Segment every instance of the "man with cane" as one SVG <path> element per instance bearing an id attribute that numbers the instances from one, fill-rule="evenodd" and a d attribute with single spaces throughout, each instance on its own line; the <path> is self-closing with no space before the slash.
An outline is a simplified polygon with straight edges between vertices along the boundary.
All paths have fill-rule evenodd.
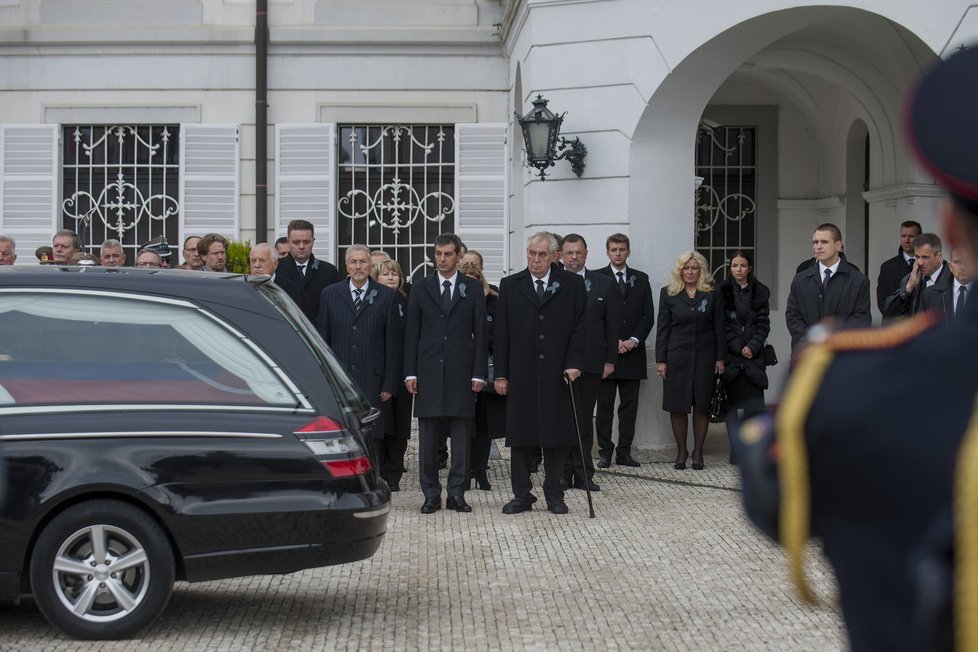
<path id="1" fill-rule="evenodd" d="M 529 238 L 527 244 L 527 269 L 502 279 L 496 311 L 494 350 L 495 386 L 498 394 L 507 396 L 507 443 L 512 449 L 512 485 L 514 496 L 503 508 L 503 514 L 516 514 L 530 510 L 537 499 L 532 493 L 531 469 L 533 452 L 538 447 L 542 448 L 545 473 L 544 492 L 548 510 L 556 515 L 568 513 L 561 482 L 563 468 L 572 446 L 580 444 L 576 436 L 573 401 L 574 381 L 579 377 L 584 363 L 586 294 L 583 280 L 576 274 L 559 269 L 555 264 L 558 244 L 552 234 L 539 231 Z"/>

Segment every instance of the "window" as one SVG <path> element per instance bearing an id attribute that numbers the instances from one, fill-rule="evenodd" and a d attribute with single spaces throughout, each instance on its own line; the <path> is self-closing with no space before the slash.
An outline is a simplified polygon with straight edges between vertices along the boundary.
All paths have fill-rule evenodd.
<path id="1" fill-rule="evenodd" d="M 195 308 L 100 294 L 25 292 L 4 292 L 0 294 L 0 405 L 123 403 L 268 405 L 294 407 L 298 402 L 271 368 L 235 335 Z"/>
<path id="2" fill-rule="evenodd" d="M 383 249 L 399 262 L 408 279 L 424 278 L 432 266 L 430 258 L 431 245 L 438 234 L 455 231 L 455 130 L 453 125 L 338 125 L 337 260 L 344 261 L 346 248 L 355 243 L 365 244 L 372 249 Z"/>
<path id="3" fill-rule="evenodd" d="M 110 238 L 122 241 L 129 265 L 134 261 L 139 245 L 159 236 L 164 236 L 171 245 L 179 244 L 179 125 L 71 125 L 62 127 L 62 228 L 76 231 L 82 238 L 83 248 L 97 255 L 102 242 Z"/>

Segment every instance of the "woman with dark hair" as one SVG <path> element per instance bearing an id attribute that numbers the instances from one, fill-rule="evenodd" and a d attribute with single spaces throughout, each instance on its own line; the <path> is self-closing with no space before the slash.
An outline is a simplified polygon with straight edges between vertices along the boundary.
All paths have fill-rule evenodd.
<path id="1" fill-rule="evenodd" d="M 386 430 L 384 437 L 384 445 L 380 446 L 378 463 L 380 476 L 385 479 L 392 491 L 400 491 L 399 482 L 406 469 L 404 465 L 404 458 L 411 431 L 413 396 L 399 383 L 400 387 L 391 400 L 392 404 L 391 408 L 392 418 L 381 423 Z M 405 291 L 403 274 L 397 260 L 387 259 L 374 264 L 371 269 L 371 275 L 374 280 L 395 290 L 398 304 L 402 333 L 407 317 L 407 305 L 408 299 Z"/>
<path id="2" fill-rule="evenodd" d="M 736 431 L 740 410 L 762 407 L 764 403 L 764 391 L 768 386 L 763 349 L 770 330 L 770 289 L 754 277 L 751 257 L 743 251 L 735 251 L 730 259 L 729 274 L 720 287 L 723 303 L 726 344 L 724 379 L 730 408 L 727 418 L 727 432 L 730 439 L 730 464 L 736 464 L 733 436 Z"/>
<path id="3" fill-rule="evenodd" d="M 492 438 L 504 437 L 505 421 L 505 398 L 496 394 L 491 379 L 476 397 L 475 438 L 470 461 L 470 483 L 474 482 L 479 490 L 491 490 L 492 486 L 488 478 L 488 465 Z M 486 303 L 487 331 L 488 350 L 491 364 L 492 360 L 495 310 L 498 297 L 498 289 L 487 282 L 482 267 L 482 256 L 477 250 L 468 250 L 463 257 L 463 261 L 459 268 L 460 272 L 479 281 L 483 287 Z"/>
<path id="4" fill-rule="evenodd" d="M 692 412 L 694 443 L 692 462 L 694 471 L 704 469 L 703 448 L 709 424 L 709 406 L 715 384 L 715 374 L 723 374 L 725 345 L 722 302 L 713 286 L 706 259 L 699 252 L 689 251 L 679 256 L 672 271 L 669 284 L 661 289 L 655 349 L 657 374 L 663 381 L 663 410 L 670 413 L 672 430 L 677 444 L 677 458 L 673 468 L 682 470 L 686 468 L 689 413 Z"/>

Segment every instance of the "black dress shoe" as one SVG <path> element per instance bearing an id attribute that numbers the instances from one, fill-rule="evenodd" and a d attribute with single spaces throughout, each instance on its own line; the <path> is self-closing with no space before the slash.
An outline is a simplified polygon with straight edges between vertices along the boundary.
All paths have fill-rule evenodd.
<path id="1" fill-rule="evenodd" d="M 611 465 L 611 452 L 600 452 L 599 455 L 599 460 L 597 464 L 597 468 L 609 468 Z"/>
<path id="2" fill-rule="evenodd" d="M 454 497 L 451 496 L 447 498 L 446 505 L 446 509 L 467 513 L 472 511 L 472 507 L 468 504 L 462 496 Z"/>
<path id="3" fill-rule="evenodd" d="M 561 489 L 566 490 L 570 488 L 573 483 L 571 477 L 566 476 L 562 476 L 560 482 Z"/>
<path id="4" fill-rule="evenodd" d="M 426 498 L 420 510 L 421 514 L 431 514 L 441 509 L 441 502 L 440 498 Z"/>
<path id="5" fill-rule="evenodd" d="M 616 459 L 616 463 L 621 466 L 635 467 L 639 467 L 642 465 L 631 456 L 630 452 L 627 451 L 622 453 L 618 453 Z"/>
<path id="6" fill-rule="evenodd" d="M 585 481 L 575 481 L 572 486 L 574 489 L 583 490 L 589 490 L 592 492 L 596 492 L 600 491 L 600 486 L 592 480 L 589 479 Z"/>
<path id="7" fill-rule="evenodd" d="M 695 450 L 692 455 L 692 466 L 693 470 L 704 470 L 703 456 L 702 451 L 699 456 L 696 455 Z M 699 462 L 696 458 L 699 457 Z"/>
<path id="8" fill-rule="evenodd" d="M 548 511 L 555 514 L 567 514 L 569 510 L 565 502 L 562 500 L 557 499 L 557 500 L 548 501 L 547 506 Z"/>
<path id="9" fill-rule="evenodd" d="M 391 492 L 398 492 L 401 490 L 398 482 L 389 482 L 388 484 Z"/>
<path id="10" fill-rule="evenodd" d="M 517 497 L 505 504 L 502 511 L 505 514 L 516 514 L 531 510 L 533 505 L 537 500 L 537 498 L 531 494 L 530 494 L 523 498 Z"/>
<path id="11" fill-rule="evenodd" d="M 488 479 L 486 471 L 476 471 L 471 474 L 471 479 L 475 484 L 478 489 L 488 491 L 492 489 L 492 485 Z M 471 482 L 470 487 L 471 489 Z"/>

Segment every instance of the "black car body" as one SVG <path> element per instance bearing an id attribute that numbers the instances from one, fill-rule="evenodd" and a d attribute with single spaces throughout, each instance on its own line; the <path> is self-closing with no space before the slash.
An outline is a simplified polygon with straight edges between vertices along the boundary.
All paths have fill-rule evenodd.
<path id="1" fill-rule="evenodd" d="M 0 597 L 33 593 L 44 615 L 76 637 L 125 638 L 153 620 L 165 604 L 173 579 L 193 581 L 292 571 L 368 558 L 377 550 L 385 534 L 390 495 L 368 455 L 369 430 L 376 416 L 295 304 L 266 278 L 204 272 L 96 268 L 4 268 L 0 272 L 0 442 L 7 469 L 6 498 L 0 509 Z"/>

